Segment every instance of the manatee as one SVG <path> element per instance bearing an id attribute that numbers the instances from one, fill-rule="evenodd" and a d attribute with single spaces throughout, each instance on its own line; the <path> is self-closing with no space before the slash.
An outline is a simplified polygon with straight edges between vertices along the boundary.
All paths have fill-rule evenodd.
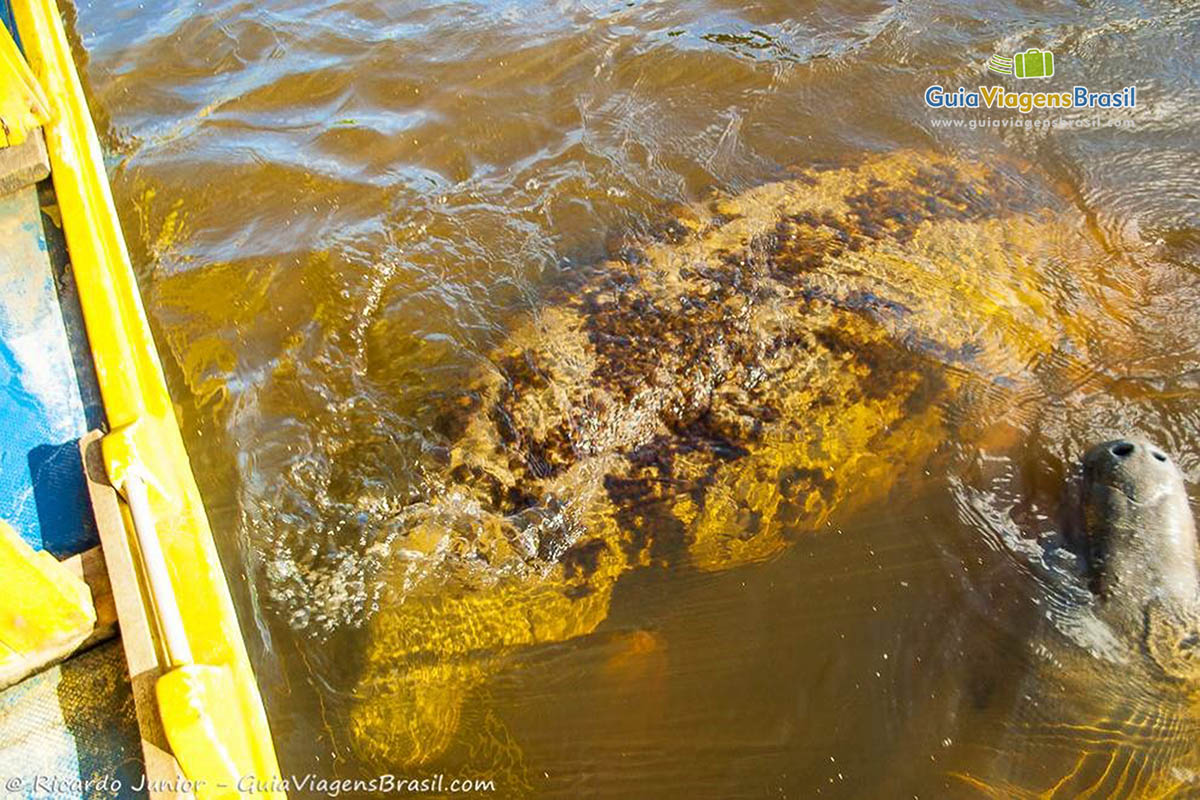
<path id="1" fill-rule="evenodd" d="M 1048 615 L 1030 636 L 1033 659 L 1023 680 L 1012 682 L 1012 693 L 1003 701 L 991 700 L 1002 731 L 986 717 L 965 728 L 988 731 L 986 749 L 993 754 L 985 770 L 957 776 L 984 795 L 999 798 L 1145 797 L 1192 796 L 1200 792 L 1200 658 L 1200 578 L 1197 534 L 1182 473 L 1167 452 L 1141 437 L 1122 437 L 1093 446 L 1084 456 L 1077 502 L 1081 529 L 1075 536 L 1087 596 Z"/>
<path id="2" fill-rule="evenodd" d="M 1084 459 L 1084 514 L 1089 582 L 1098 599 L 1097 615 L 1123 640 L 1141 643 L 1150 659 L 1170 678 L 1195 680 L 1200 677 L 1200 573 L 1197 568 L 1197 536 L 1182 474 L 1169 456 L 1160 448 L 1143 439 L 1129 437 L 1094 446 Z"/>
<path id="3" fill-rule="evenodd" d="M 901 151 L 848 164 L 798 169 L 784 180 L 686 206 L 646 242 L 626 248 L 553 294 L 537 313 L 516 324 L 476 377 L 448 397 L 437 428 L 448 444 L 434 467 L 427 496 L 401 511 L 405 530 L 388 568 L 386 590 L 372 619 L 349 725 L 355 749 L 368 763 L 413 765 L 435 758 L 454 740 L 467 696 L 500 668 L 513 649 L 589 635 L 605 620 L 616 581 L 636 566 L 718 571 L 770 558 L 799 537 L 826 529 L 845 514 L 883 500 L 904 475 L 931 465 L 949 442 L 971 442 L 986 434 L 974 421 L 1003 416 L 1043 366 L 1066 363 L 1088 347 L 1084 313 L 1072 306 L 1072 262 L 1094 256 L 1097 247 L 1067 200 L 1023 175 L 1020 165 L 977 162 L 938 154 Z"/>

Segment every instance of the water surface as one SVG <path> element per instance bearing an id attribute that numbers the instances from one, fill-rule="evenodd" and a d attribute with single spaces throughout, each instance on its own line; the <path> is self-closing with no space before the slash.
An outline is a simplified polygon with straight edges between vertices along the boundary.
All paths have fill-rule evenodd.
<path id="1" fill-rule="evenodd" d="M 1152 775 L 1172 775 L 1180 793 L 1200 792 L 1200 760 L 1187 744 L 1188 713 L 1159 696 L 1120 697 L 1103 662 L 1069 640 L 1047 651 L 1034 632 L 1060 605 L 1059 564 L 1042 556 L 1060 533 L 1061 487 L 1088 443 L 1124 431 L 1141 432 L 1174 453 L 1192 484 L 1200 477 L 1200 153 L 1197 145 L 1200 11 L 1180 2 L 1025 3 L 1008 9 L 980 3 L 630 2 L 166 2 L 153 9 L 120 0 L 78 3 L 73 24 L 129 245 L 263 688 L 284 771 L 356 776 L 367 770 L 344 735 L 363 643 L 399 535 L 394 511 L 422 495 L 437 439 L 437 398 L 463 384 L 518 321 L 623 242 L 653 235 L 674 205 L 783 178 L 793 166 L 839 163 L 904 148 L 1026 163 L 1030 185 L 1055 185 L 1105 257 L 1091 290 L 1114 309 L 1101 357 L 1052 371 L 1004 422 L 1005 436 L 953 451 L 952 469 L 903 475 L 890 497 L 766 563 L 718 573 L 635 571 L 620 582 L 609 619 L 594 635 L 520 652 L 468 705 L 462 723 L 470 736 L 496 743 L 489 753 L 459 747 L 415 774 L 495 775 L 505 797 L 984 797 L 973 775 L 1006 797 L 1076 775 L 1061 793 L 1138 794 Z M 930 112 L 921 100 L 928 84 L 978 86 L 983 61 L 1032 46 L 1054 50 L 1057 89 L 1139 87 L 1126 127 L 937 127 L 940 118 L 1019 118 L 1018 114 Z"/>

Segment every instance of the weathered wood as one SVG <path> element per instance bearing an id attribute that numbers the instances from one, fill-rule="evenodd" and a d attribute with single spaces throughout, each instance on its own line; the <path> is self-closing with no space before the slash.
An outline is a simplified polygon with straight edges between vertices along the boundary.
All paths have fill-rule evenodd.
<path id="1" fill-rule="evenodd" d="M 92 432 L 80 440 L 88 488 L 99 533 L 115 611 L 120 623 L 121 638 L 131 679 L 145 762 L 145 773 L 150 786 L 179 786 L 183 780 L 183 774 L 168 745 L 159 714 L 155 693 L 155 685 L 162 672 L 153 620 L 148 613 L 148 599 L 143 593 L 140 566 L 135 559 L 116 491 L 108 481 L 100 449 L 100 432 Z M 191 797 L 189 793 L 157 790 L 148 792 L 152 800 Z"/>
<path id="2" fill-rule="evenodd" d="M 51 170 L 41 128 L 31 131 L 25 141 L 19 145 L 0 148 L 0 197 L 46 178 Z"/>
<path id="3" fill-rule="evenodd" d="M 68 570 L 87 584 L 91 592 L 96 614 L 95 626 L 91 634 L 80 646 L 80 650 L 86 649 L 109 639 L 117 634 L 118 620 L 111 587 L 101 547 L 97 546 L 60 562 Z"/>

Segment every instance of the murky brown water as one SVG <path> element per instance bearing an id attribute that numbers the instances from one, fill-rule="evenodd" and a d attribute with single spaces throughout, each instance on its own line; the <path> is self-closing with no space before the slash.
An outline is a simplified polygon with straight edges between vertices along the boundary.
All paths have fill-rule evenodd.
<path id="1" fill-rule="evenodd" d="M 1002 421 L 1006 435 L 946 447 L 948 467 L 902 474 L 890 494 L 764 563 L 719 572 L 638 569 L 619 580 L 608 618 L 593 635 L 518 650 L 464 705 L 459 742 L 433 763 L 396 773 L 495 776 L 505 797 L 902 797 L 1009 796 L 1063 782 L 1059 795 L 1200 794 L 1196 715 L 1185 698 L 1151 686 L 1131 687 L 1069 622 L 1071 582 L 1055 555 L 1063 482 L 1089 442 L 1132 429 L 1173 451 L 1193 485 L 1200 477 L 1200 149 L 1197 145 L 1200 13 L 1183 3 L 1028 4 L 1004 11 L 983 4 L 722 2 L 174 3 L 149 12 L 135 2 L 80 3 L 75 24 L 131 250 L 260 676 L 285 771 L 354 776 L 378 767 L 359 763 L 346 730 L 369 621 L 381 600 L 382 575 L 404 539 L 394 511 L 424 497 L 438 447 L 439 398 L 460 387 L 521 319 L 610 251 L 658 231 L 669 207 L 719 191 L 733 194 L 788 175 L 792 166 L 839 163 L 902 148 L 1027 161 L 1029 186 L 1055 186 L 1082 216 L 1081 229 L 1102 256 L 1080 267 L 1090 297 L 1113 316 L 1089 320 L 1102 344 L 1063 369 L 1031 370 L 1038 380 Z M 976 86 L 986 58 L 1038 45 L 1055 51 L 1058 88 L 1139 86 L 1132 129 L 937 128 L 932 120 L 1019 116 L 985 111 L 931 112 L 921 100 L 928 84 Z M 1068 307 L 1075 285 L 1040 287 Z"/>

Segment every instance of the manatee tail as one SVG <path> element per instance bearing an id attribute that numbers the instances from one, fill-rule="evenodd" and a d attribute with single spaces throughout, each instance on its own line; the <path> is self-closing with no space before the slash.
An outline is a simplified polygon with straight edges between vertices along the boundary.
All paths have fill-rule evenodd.
<path id="1" fill-rule="evenodd" d="M 486 679 L 498 665 L 491 660 L 409 666 L 386 675 L 378 672 L 358 686 L 366 701 L 356 704 L 349 721 L 351 746 L 361 761 L 384 773 L 422 768 L 430 771 L 433 764 L 469 764 L 473 779 L 491 782 L 493 789 L 505 796 L 530 796 L 533 787 L 523 751 L 488 701 Z"/>
<path id="2" fill-rule="evenodd" d="M 426 763 L 444 753 L 458 729 L 465 698 L 483 681 L 488 671 L 484 665 L 473 663 L 449 663 L 424 665 L 372 676 L 372 680 L 359 685 L 358 692 L 371 700 L 357 704 L 350 716 L 351 740 L 365 761 L 382 767 L 409 766 Z"/>

